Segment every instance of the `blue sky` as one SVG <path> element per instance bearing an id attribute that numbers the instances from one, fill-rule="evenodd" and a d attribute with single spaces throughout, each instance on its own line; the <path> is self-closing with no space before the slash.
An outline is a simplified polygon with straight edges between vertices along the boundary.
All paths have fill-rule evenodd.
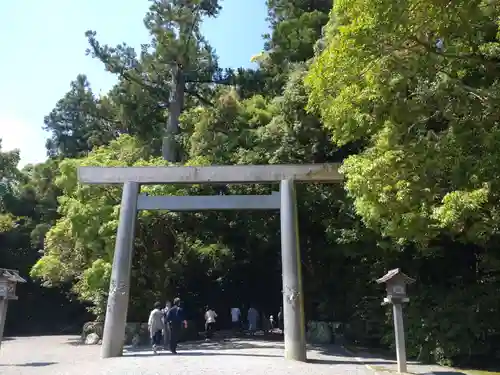
<path id="1" fill-rule="evenodd" d="M 100 62 L 84 55 L 87 44 L 84 32 L 89 29 L 97 31 L 99 42 L 113 45 L 123 42 L 135 47 L 148 41 L 148 35 L 141 21 L 149 6 L 148 0 L 0 0 L 0 48 L 2 55 L 0 62 L 0 137 L 2 141 L 2 150 L 21 149 L 21 165 L 45 160 L 45 141 L 47 134 L 42 129 L 44 116 L 52 110 L 57 102 L 69 89 L 69 83 L 80 73 L 87 74 L 94 92 L 105 94 L 116 81 L 116 77 L 105 72 Z M 203 26 L 204 33 L 219 55 L 221 65 L 229 67 L 250 66 L 250 57 L 261 50 L 263 45 L 261 35 L 267 31 L 265 0 L 222 0 L 223 10 L 218 19 L 206 21 Z"/>

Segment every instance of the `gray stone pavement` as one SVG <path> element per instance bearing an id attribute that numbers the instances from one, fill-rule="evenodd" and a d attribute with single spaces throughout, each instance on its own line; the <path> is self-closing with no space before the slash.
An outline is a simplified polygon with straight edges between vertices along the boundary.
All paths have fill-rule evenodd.
<path id="1" fill-rule="evenodd" d="M 288 361 L 283 358 L 283 343 L 258 340 L 248 340 L 242 339 L 219 342 L 182 343 L 179 347 L 179 355 L 175 356 L 167 352 L 161 352 L 155 357 L 149 349 L 127 351 L 122 358 L 100 359 L 100 346 L 90 346 L 80 345 L 77 336 L 42 336 L 15 338 L 4 341 L 0 350 L 0 375 L 7 375 L 91 375 L 181 375 L 241 375 L 286 375 L 374 375 L 374 372 L 358 361 L 345 353 L 342 348 L 333 346 L 325 347 L 310 347 L 308 351 L 309 363 L 301 363 Z"/>

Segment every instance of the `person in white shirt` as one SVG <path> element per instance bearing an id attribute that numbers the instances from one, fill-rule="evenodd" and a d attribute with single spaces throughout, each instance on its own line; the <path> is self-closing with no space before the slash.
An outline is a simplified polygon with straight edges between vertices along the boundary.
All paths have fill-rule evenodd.
<path id="1" fill-rule="evenodd" d="M 214 310 L 206 306 L 205 319 L 205 326 L 206 340 L 209 340 L 213 335 L 213 331 L 214 333 L 216 319 L 217 315 Z"/>
<path id="2" fill-rule="evenodd" d="M 274 320 L 274 316 L 272 315 L 270 315 L 269 320 L 269 332 L 272 333 L 274 332 L 275 324 Z"/>
<path id="3" fill-rule="evenodd" d="M 231 315 L 232 325 L 233 331 L 235 331 L 236 332 L 240 330 L 240 326 L 241 312 L 239 308 L 238 307 L 234 307 L 230 309 Z"/>
<path id="4" fill-rule="evenodd" d="M 155 355 L 158 348 L 161 344 L 162 338 L 162 333 L 164 328 L 163 317 L 163 313 L 161 309 L 161 304 L 162 303 L 158 302 L 154 304 L 154 309 L 150 313 L 148 321 L 148 327 L 150 335 L 152 342 L 152 348 Z"/>

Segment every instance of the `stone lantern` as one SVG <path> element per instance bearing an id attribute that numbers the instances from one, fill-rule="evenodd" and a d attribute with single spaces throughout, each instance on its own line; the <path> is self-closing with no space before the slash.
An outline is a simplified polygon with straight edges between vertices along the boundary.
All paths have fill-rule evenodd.
<path id="1" fill-rule="evenodd" d="M 17 300 L 18 298 L 16 295 L 16 286 L 19 281 L 23 283 L 27 282 L 23 278 L 19 276 L 18 271 L 4 268 L 0 268 L 0 345 L 1 345 L 5 323 L 8 304 L 8 300 Z"/>
<path id="2" fill-rule="evenodd" d="M 407 285 L 414 283 L 415 281 L 397 268 L 389 271 L 382 277 L 375 281 L 379 284 L 385 283 L 387 295 L 383 301 L 382 305 L 392 304 L 393 308 L 396 350 L 398 367 L 398 372 L 403 373 L 407 373 L 405 338 L 403 318 L 402 308 L 402 304 L 409 302 L 406 292 Z"/>

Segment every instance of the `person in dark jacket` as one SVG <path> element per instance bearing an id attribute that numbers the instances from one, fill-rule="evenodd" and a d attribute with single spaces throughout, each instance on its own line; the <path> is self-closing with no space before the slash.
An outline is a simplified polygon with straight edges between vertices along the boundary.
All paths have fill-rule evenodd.
<path id="1" fill-rule="evenodd" d="M 278 327 L 281 331 L 282 334 L 284 331 L 284 322 L 283 309 L 281 306 L 278 315 Z"/>
<path id="2" fill-rule="evenodd" d="M 177 345 L 182 327 L 183 324 L 186 329 L 187 327 L 187 322 L 185 318 L 183 308 L 180 306 L 181 302 L 180 298 L 175 298 L 173 303 L 173 307 L 170 308 L 167 314 L 167 321 L 169 325 L 170 329 L 170 349 L 171 353 L 176 354 Z"/>
<path id="3" fill-rule="evenodd" d="M 163 335 L 164 341 L 163 343 L 165 351 L 167 349 L 170 343 L 170 329 L 169 325 L 167 321 L 167 316 L 168 312 L 172 305 L 170 301 L 167 301 L 163 310 L 163 314 L 164 330 Z"/>

